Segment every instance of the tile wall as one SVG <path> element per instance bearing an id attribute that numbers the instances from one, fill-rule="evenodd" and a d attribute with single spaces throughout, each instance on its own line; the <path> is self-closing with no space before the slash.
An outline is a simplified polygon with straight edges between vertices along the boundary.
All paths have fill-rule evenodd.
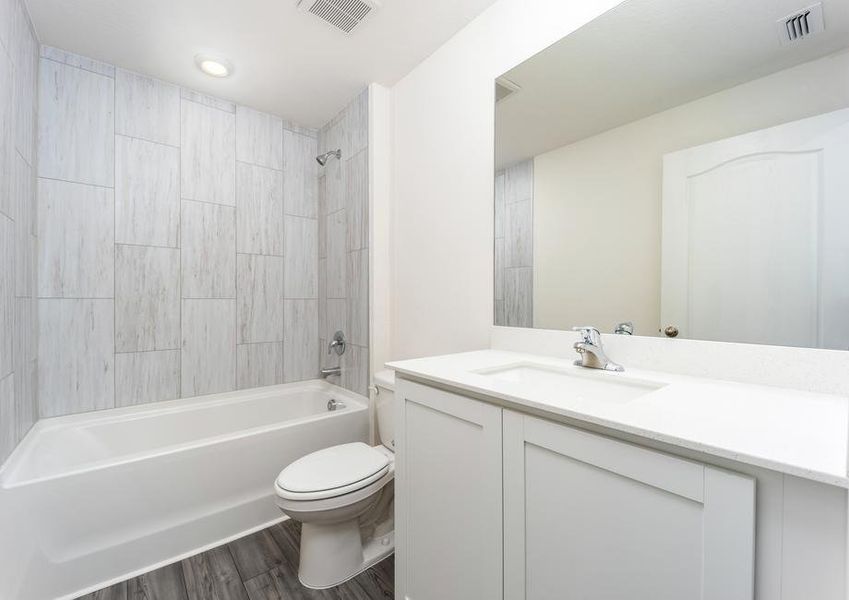
<path id="1" fill-rule="evenodd" d="M 45 46 L 40 60 L 38 205 L 40 346 L 39 356 L 40 414 L 44 417 L 315 378 L 320 365 L 319 296 L 318 134 L 273 116 Z M 367 260 L 362 215 L 342 232 L 345 273 L 349 268 L 358 279 Z M 357 320 L 353 356 L 366 352 L 367 333 Z M 349 135 L 360 151 L 366 145 L 367 128 Z M 351 293 L 357 302 L 366 302 L 360 285 Z M 344 190 L 333 190 L 334 202 L 343 202 Z M 338 122 L 321 132 L 342 131 Z M 336 186 L 348 185 L 337 173 Z"/>
<path id="2" fill-rule="evenodd" d="M 318 132 L 319 153 L 337 149 L 343 150 L 341 160 L 331 159 L 319 172 L 319 300 L 320 342 L 322 366 L 342 366 L 342 386 L 364 395 L 368 395 L 369 377 L 369 284 L 369 240 L 368 93 L 367 89 Z M 328 344 L 336 330 L 342 330 L 349 344 L 343 357 L 327 353 Z"/>
<path id="3" fill-rule="evenodd" d="M 528 160 L 496 172 L 495 180 L 495 325 L 522 327 L 533 327 L 533 160 Z"/>
<path id="4" fill-rule="evenodd" d="M 36 256 L 35 149 L 36 87 L 38 63 L 38 43 L 23 0 L 0 0 L 0 465 L 37 420 L 37 302 L 35 298 Z"/>

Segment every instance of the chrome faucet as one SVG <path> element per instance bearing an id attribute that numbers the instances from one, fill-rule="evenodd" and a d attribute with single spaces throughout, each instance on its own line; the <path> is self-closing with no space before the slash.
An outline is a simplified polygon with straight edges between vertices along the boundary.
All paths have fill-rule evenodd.
<path id="1" fill-rule="evenodd" d="M 581 358 L 575 361 L 574 365 L 590 368 L 600 369 L 619 372 L 624 371 L 624 367 L 610 360 L 606 355 L 602 346 L 601 334 L 597 328 L 590 326 L 584 326 L 580 327 L 573 327 L 573 331 L 580 332 L 582 340 L 573 345 L 574 349 L 578 352 Z"/>
<path id="2" fill-rule="evenodd" d="M 331 376 L 341 376 L 341 367 L 333 367 L 320 369 L 320 374 L 321 378 L 326 379 Z"/>

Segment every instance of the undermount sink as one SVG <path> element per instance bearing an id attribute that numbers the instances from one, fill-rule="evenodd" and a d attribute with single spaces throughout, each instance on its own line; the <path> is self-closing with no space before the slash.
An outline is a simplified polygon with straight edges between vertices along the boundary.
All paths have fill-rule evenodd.
<path id="1" fill-rule="evenodd" d="M 561 369 L 555 367 L 530 363 L 522 363 L 476 371 L 477 374 L 503 381 L 522 385 L 539 392 L 556 396 L 595 401 L 621 403 L 628 402 L 665 387 L 666 383 L 643 380 L 608 372 L 577 368 Z"/>

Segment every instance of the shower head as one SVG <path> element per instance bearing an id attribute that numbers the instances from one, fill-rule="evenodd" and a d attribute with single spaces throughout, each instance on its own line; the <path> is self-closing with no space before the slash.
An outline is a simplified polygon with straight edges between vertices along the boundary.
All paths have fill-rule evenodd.
<path id="1" fill-rule="evenodd" d="M 330 158 L 334 157 L 337 159 L 341 159 L 341 149 L 337 149 L 335 150 L 329 151 L 316 157 L 317 162 L 322 166 L 324 166 Z"/>

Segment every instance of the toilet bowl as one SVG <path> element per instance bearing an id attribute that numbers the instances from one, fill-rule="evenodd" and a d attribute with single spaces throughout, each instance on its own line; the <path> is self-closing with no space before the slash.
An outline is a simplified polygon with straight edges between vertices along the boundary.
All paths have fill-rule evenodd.
<path id="1" fill-rule="evenodd" d="M 286 515 L 302 523 L 299 571 L 299 579 L 304 586 L 317 589 L 332 587 L 343 583 L 394 552 L 394 485 L 394 468 L 392 406 L 394 379 L 392 371 L 375 374 L 379 435 L 384 444 L 373 447 L 358 442 L 334 446 L 317 451 L 300 458 L 283 469 L 275 482 L 276 504 Z"/>

